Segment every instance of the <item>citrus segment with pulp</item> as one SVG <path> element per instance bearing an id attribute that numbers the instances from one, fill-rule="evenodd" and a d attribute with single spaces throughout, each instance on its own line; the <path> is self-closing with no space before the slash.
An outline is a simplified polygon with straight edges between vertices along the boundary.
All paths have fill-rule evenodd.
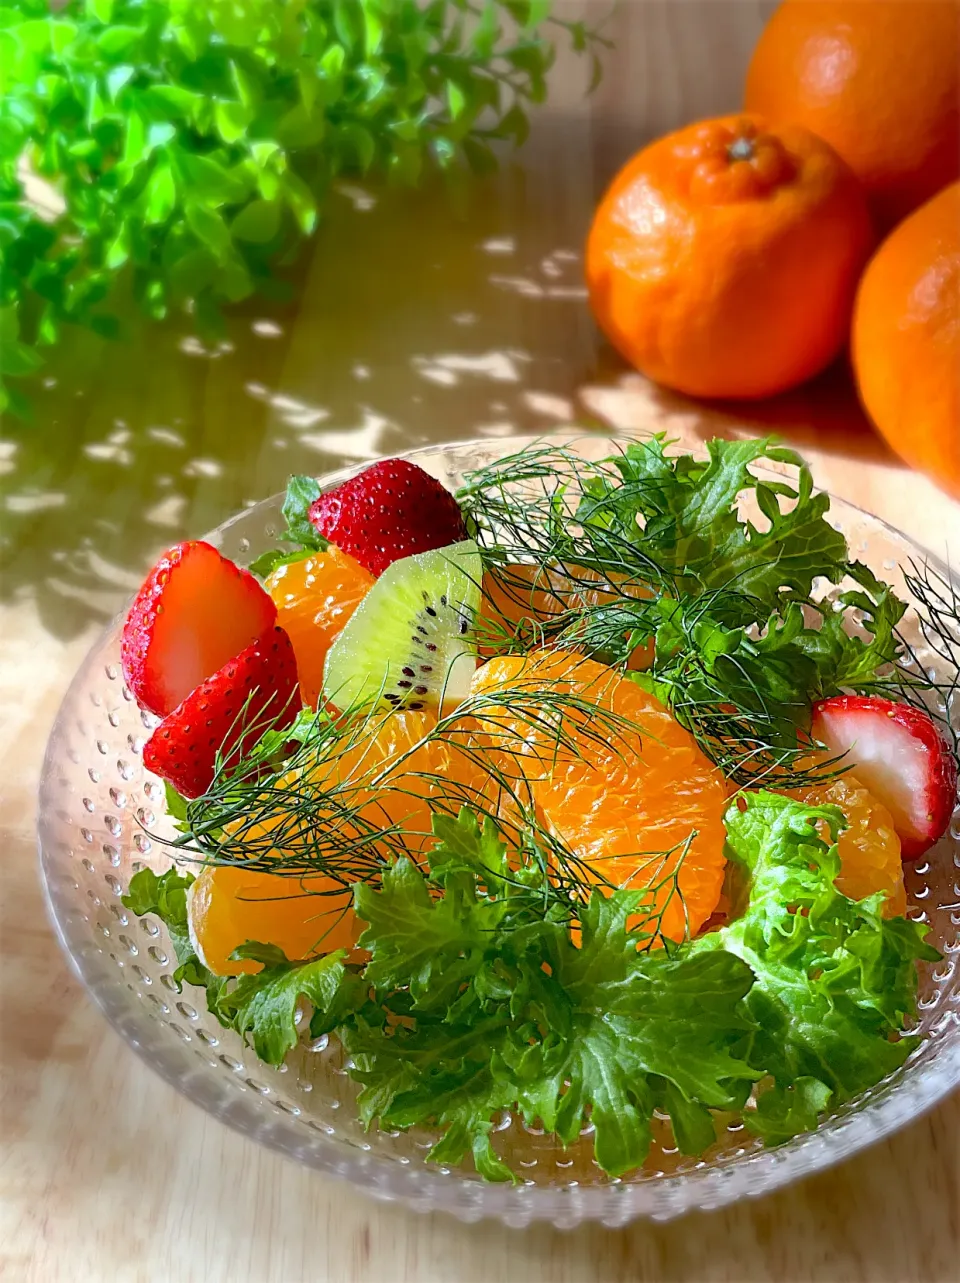
<path id="1" fill-rule="evenodd" d="M 796 791 L 793 796 L 811 806 L 836 805 L 843 811 L 848 824 L 837 839 L 841 868 L 835 884 L 844 895 L 856 901 L 882 891 L 887 897 L 883 916 L 891 917 L 905 914 L 906 902 L 900 840 L 895 832 L 893 819 L 887 808 L 852 775 L 845 774 L 834 779 Z"/>
<path id="2" fill-rule="evenodd" d="M 370 717 L 336 740 L 329 751 L 289 772 L 251 804 L 248 816 L 228 824 L 224 853 L 232 863 L 203 870 L 193 887 L 190 902 L 190 927 L 199 956 L 218 975 L 260 970 L 258 963 L 229 961 L 230 952 L 249 939 L 277 945 L 292 959 L 353 945 L 361 931 L 350 907 L 353 893 L 342 882 L 374 878 L 384 859 L 405 853 L 417 860 L 432 839 L 432 812 L 438 808 L 456 812 L 477 797 L 472 764 L 456 747 L 431 736 L 437 720 L 431 713 L 409 711 Z M 288 874 L 243 868 L 244 853 L 277 869 L 284 860 L 293 862 Z"/>
<path id="3" fill-rule="evenodd" d="M 190 888 L 188 899 L 188 921 L 191 940 L 201 962 L 218 976 L 258 972 L 262 964 L 249 960 L 231 960 L 230 953 L 249 940 L 276 945 L 292 960 L 352 946 L 359 932 L 352 910 L 352 893 L 327 876 L 296 878 L 250 870 L 235 865 L 206 866 Z"/>
<path id="4" fill-rule="evenodd" d="M 659 701 L 608 667 L 573 652 L 545 651 L 490 660 L 474 678 L 471 710 L 472 736 L 490 761 L 495 777 L 506 783 L 498 802 L 507 819 L 517 803 L 535 808 L 548 831 L 573 855 L 579 876 L 593 883 L 647 890 L 637 918 L 675 941 L 696 933 L 718 904 L 725 869 L 723 816 L 729 791 L 721 774 Z"/>
<path id="5" fill-rule="evenodd" d="M 348 554 L 331 545 L 325 553 L 318 553 L 302 560 L 279 566 L 265 579 L 265 586 L 277 607 L 277 620 L 289 635 L 296 655 L 301 692 L 304 702 L 311 707 L 316 707 L 322 684 L 325 658 L 329 649 L 375 581 L 373 576 Z"/>

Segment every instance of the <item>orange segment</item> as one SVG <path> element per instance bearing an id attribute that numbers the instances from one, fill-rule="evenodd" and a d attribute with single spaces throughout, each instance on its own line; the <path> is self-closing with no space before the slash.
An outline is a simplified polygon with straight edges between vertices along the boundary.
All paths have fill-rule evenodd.
<path id="1" fill-rule="evenodd" d="M 432 837 L 432 813 L 439 807 L 457 813 L 462 805 L 471 805 L 478 793 L 479 772 L 454 742 L 430 735 L 437 723 L 433 712 L 406 710 L 370 718 L 356 738 L 310 770 L 310 787 L 331 790 L 346 805 L 356 809 L 356 819 L 345 821 L 344 836 L 392 828 L 410 856 L 418 859 Z"/>
<path id="2" fill-rule="evenodd" d="M 892 817 L 886 807 L 853 776 L 846 774 L 822 784 L 796 791 L 791 795 L 813 806 L 837 805 L 847 818 L 848 826 L 838 838 L 838 852 L 842 867 L 835 884 L 843 894 L 853 899 L 862 899 L 881 890 L 888 897 L 883 916 L 890 917 L 904 915 L 906 903 L 900 840 L 894 830 Z"/>
<path id="3" fill-rule="evenodd" d="M 432 735 L 437 719 L 432 712 L 403 711 L 373 716 L 350 729 L 311 764 L 289 772 L 266 796 L 261 808 L 229 826 L 239 848 L 254 849 L 259 859 L 307 858 L 350 869 L 404 853 L 418 859 L 432 834 L 431 812 L 442 805 L 454 812 L 477 797 L 476 774 L 468 758 L 454 745 Z"/>
<path id="4" fill-rule="evenodd" d="M 655 698 L 603 665 L 575 653 L 544 651 L 492 660 L 477 671 L 473 695 L 503 693 L 503 701 L 477 710 L 472 735 L 501 775 L 509 778 L 519 798 L 537 807 L 547 828 L 586 866 L 587 877 L 651 891 L 644 918 L 660 917 L 661 933 L 677 941 L 695 933 L 714 911 L 720 896 L 725 867 L 723 815 L 727 800 L 727 783 L 687 733 Z M 557 696 L 574 696 L 579 707 Z"/>
<path id="5" fill-rule="evenodd" d="M 319 553 L 306 559 L 277 567 L 265 580 L 265 586 L 277 607 L 277 621 L 289 635 L 296 654 L 302 698 L 309 706 L 316 707 L 322 685 L 324 664 L 327 652 L 375 581 L 373 576 L 350 556 L 331 545 L 326 553 Z"/>
<path id="6" fill-rule="evenodd" d="M 346 878 L 374 875 L 381 860 L 404 852 L 417 860 L 432 838 L 431 811 L 444 807 L 454 813 L 477 797 L 476 771 L 456 746 L 428 737 L 437 723 L 432 713 L 405 711 L 370 719 L 310 767 L 290 772 L 281 779 L 260 812 L 230 825 L 223 855 L 238 859 L 255 848 L 259 860 L 308 859 L 340 869 Z M 217 975 L 259 971 L 258 963 L 229 961 L 230 952 L 249 939 L 276 944 L 292 959 L 354 945 L 361 929 L 350 908 L 352 893 L 325 871 L 300 875 L 256 872 L 237 863 L 204 869 L 191 890 L 190 929 L 200 956 Z M 391 829 L 388 839 L 378 836 Z"/>
<path id="7" fill-rule="evenodd" d="M 250 940 L 278 945 L 290 959 L 300 959 L 316 953 L 352 947 L 359 932 L 351 907 L 352 895 L 329 877 L 320 876 L 301 879 L 247 870 L 237 866 L 208 866 L 201 871 L 189 892 L 188 917 L 191 939 L 201 961 L 214 973 L 222 976 L 258 972 L 261 964 L 250 961 L 230 961 L 230 954 L 240 945 Z"/>

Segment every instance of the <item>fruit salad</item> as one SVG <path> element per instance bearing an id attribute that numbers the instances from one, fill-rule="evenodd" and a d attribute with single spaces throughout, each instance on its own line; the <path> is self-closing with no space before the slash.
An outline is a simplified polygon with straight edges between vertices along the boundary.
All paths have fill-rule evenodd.
<path id="1" fill-rule="evenodd" d="M 204 987 L 210 1013 L 277 1065 L 309 1039 L 334 1034 L 346 1050 L 365 1124 L 432 1130 L 435 1162 L 470 1163 L 487 1180 L 517 1180 L 495 1145 L 494 1124 L 507 1109 L 571 1146 L 590 1123 L 597 1165 L 616 1178 L 644 1164 L 655 1111 L 669 1118 L 680 1151 L 700 1156 L 716 1144 L 718 1119 L 733 1112 L 770 1145 L 790 1139 L 903 1064 L 912 1049 L 919 965 L 939 958 L 907 911 L 902 862 L 928 854 L 945 832 L 957 800 L 956 742 L 936 711 L 944 693 L 916 662 L 899 629 L 906 605 L 850 553 L 800 457 L 771 441 L 710 442 L 706 460 L 679 453 L 652 437 L 593 464 L 568 448 L 533 445 L 470 474 L 454 495 L 410 460 L 383 460 L 329 491 L 309 477 L 290 478 L 278 546 L 240 568 L 206 542 L 185 542 L 163 555 L 130 608 L 121 639 L 125 683 L 156 724 L 144 748 L 144 765 L 164 780 L 176 832 L 167 871 L 139 870 L 124 903 L 165 921 L 179 960 L 174 982 Z M 946 600 L 932 579 L 927 600 Z"/>

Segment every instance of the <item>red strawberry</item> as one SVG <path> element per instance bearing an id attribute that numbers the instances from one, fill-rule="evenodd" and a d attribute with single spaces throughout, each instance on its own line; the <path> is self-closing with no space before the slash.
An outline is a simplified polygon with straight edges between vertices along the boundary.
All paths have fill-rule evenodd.
<path id="1" fill-rule="evenodd" d="M 206 542 L 196 541 L 179 544 L 162 556 L 143 585 L 127 615 L 121 641 L 122 668 L 127 685 L 140 707 L 164 717 L 172 711 L 203 681 L 260 636 L 276 621 L 276 605 L 250 572 L 239 568 Z"/>
<path id="2" fill-rule="evenodd" d="M 219 750 L 228 766 L 236 762 L 242 750 L 251 746 L 265 730 L 287 726 L 295 717 L 301 705 L 297 693 L 297 667 L 292 645 L 285 631 L 275 625 L 201 684 L 159 724 L 144 747 L 143 758 L 146 768 L 173 784 L 183 796 L 194 798 L 207 790 L 213 779 L 216 756 Z"/>
<path id="3" fill-rule="evenodd" d="M 364 566 L 371 574 L 378 575 L 395 560 L 463 540 L 468 536 L 463 517 L 454 497 L 436 480 L 415 464 L 400 458 L 377 462 L 357 476 L 316 499 L 309 508 L 309 519 L 321 535 Z"/>
<path id="4" fill-rule="evenodd" d="M 819 702 L 813 708 L 812 734 L 834 757 L 842 755 L 858 779 L 890 810 L 905 859 L 916 859 L 925 853 L 945 832 L 957 800 L 957 761 L 943 734 L 926 711 L 877 697 L 838 696 Z"/>

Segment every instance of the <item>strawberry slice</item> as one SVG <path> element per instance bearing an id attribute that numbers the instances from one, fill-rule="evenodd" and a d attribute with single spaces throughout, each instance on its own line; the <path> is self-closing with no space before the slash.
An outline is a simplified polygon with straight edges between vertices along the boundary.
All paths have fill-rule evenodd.
<path id="1" fill-rule="evenodd" d="M 243 750 L 249 748 L 265 730 L 282 728 L 293 721 L 301 705 L 298 695 L 296 658 L 289 638 L 283 629 L 275 625 L 204 681 L 160 723 L 144 747 L 143 758 L 146 768 L 174 785 L 183 796 L 194 798 L 205 792 L 213 780 L 216 756 L 219 751 L 227 767 L 235 763 Z"/>
<path id="2" fill-rule="evenodd" d="M 250 572 L 240 568 L 204 541 L 180 543 L 162 556 L 145 581 L 127 615 L 121 639 L 121 656 L 125 681 L 140 707 L 161 716 L 171 713 L 202 682 L 276 623 L 276 605 Z"/>
<path id="3" fill-rule="evenodd" d="M 378 575 L 395 560 L 465 540 L 467 533 L 462 514 L 454 497 L 435 479 L 415 464 L 401 459 L 388 459 L 374 464 L 355 477 L 317 498 L 309 507 L 308 518 L 320 534 L 342 551 L 350 555 L 372 574 Z"/>
<path id="4" fill-rule="evenodd" d="M 886 806 L 893 818 L 904 860 L 918 859 L 944 834 L 957 800 L 957 762 L 946 738 L 929 714 L 911 706 L 872 696 L 837 696 L 817 703 L 813 708 L 812 734 L 835 757 L 842 756 L 860 782 Z"/>

